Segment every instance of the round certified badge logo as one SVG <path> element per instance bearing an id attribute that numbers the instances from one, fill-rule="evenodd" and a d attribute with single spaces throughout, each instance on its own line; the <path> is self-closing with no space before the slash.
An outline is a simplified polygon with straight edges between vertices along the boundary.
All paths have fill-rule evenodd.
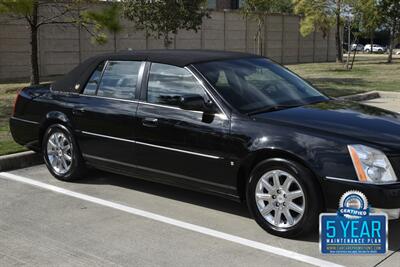
<path id="1" fill-rule="evenodd" d="M 344 193 L 340 199 L 337 213 L 325 213 L 320 215 L 320 249 L 323 254 L 386 254 L 388 241 L 387 236 L 388 231 L 387 216 L 384 214 L 374 213 L 370 213 L 370 209 L 368 201 L 365 195 L 361 192 L 354 190 Z"/>
<path id="2" fill-rule="evenodd" d="M 362 217 L 370 215 L 369 214 L 368 201 L 366 197 L 362 192 L 353 190 L 355 191 L 349 191 L 342 195 L 342 196 L 339 202 L 339 208 L 338 213 L 343 216 L 349 219 L 358 219 Z"/>

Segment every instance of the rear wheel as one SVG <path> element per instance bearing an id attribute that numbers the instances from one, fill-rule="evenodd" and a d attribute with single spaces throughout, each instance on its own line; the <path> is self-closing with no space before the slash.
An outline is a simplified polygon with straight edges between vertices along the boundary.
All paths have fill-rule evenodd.
<path id="1" fill-rule="evenodd" d="M 287 237 L 294 237 L 305 234 L 316 228 L 318 221 L 318 217 L 322 209 L 320 194 L 317 187 L 314 183 L 313 176 L 306 168 L 296 162 L 284 160 L 267 160 L 258 164 L 253 171 L 247 187 L 247 202 L 249 210 L 258 224 L 265 230 L 270 233 L 278 236 Z"/>
<path id="2" fill-rule="evenodd" d="M 66 181 L 71 181 L 80 178 L 85 169 L 85 165 L 75 140 L 70 130 L 66 127 L 60 124 L 55 124 L 48 128 L 43 138 L 42 148 L 45 164 L 52 175 L 58 179 Z"/>

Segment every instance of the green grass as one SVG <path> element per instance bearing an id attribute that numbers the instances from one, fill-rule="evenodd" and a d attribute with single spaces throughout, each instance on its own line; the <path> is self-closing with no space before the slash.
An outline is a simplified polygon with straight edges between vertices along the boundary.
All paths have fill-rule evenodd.
<path id="1" fill-rule="evenodd" d="M 309 81 L 326 94 L 335 97 L 376 90 L 385 91 L 395 91 L 400 92 L 400 56 L 396 56 L 393 64 L 385 64 L 387 55 L 365 55 L 359 54 L 356 59 L 353 70 L 349 71 L 345 70 L 343 65 L 335 63 L 313 63 L 289 65 L 287 67 Z M 25 148 L 15 143 L 13 140 L 9 130 L 9 117 L 11 116 L 13 103 L 16 96 L 16 92 L 28 84 L 22 83 L 6 83 L 0 84 L 0 155 L 9 154 L 26 150 Z"/>
<path id="2" fill-rule="evenodd" d="M 9 117 L 11 116 L 14 100 L 16 96 L 18 90 L 19 90 L 28 84 L 22 83 L 9 83 L 5 84 L 0 84 L 0 155 L 2 155 L 24 151 L 27 149 L 23 147 L 14 142 L 9 129 Z"/>
<path id="3" fill-rule="evenodd" d="M 395 91 L 400 92 L 400 57 L 396 56 L 392 64 L 386 64 L 387 55 L 368 55 L 358 54 L 352 71 L 347 71 L 342 64 L 332 63 L 313 63 L 289 65 L 287 67 L 310 82 L 323 92 L 331 96 L 335 97 L 359 93 L 376 90 L 385 91 Z"/>

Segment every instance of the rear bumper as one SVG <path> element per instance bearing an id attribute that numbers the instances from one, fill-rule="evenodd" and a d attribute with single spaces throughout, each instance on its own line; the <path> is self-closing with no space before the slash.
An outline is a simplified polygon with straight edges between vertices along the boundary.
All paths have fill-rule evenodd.
<path id="1" fill-rule="evenodd" d="M 11 117 L 9 123 L 10 121 L 10 129 L 13 139 L 19 144 L 27 147 L 33 150 L 40 150 L 39 143 L 39 139 L 38 141 L 39 136 L 40 124 L 37 122 L 24 119 L 15 117 Z"/>
<path id="2" fill-rule="evenodd" d="M 356 190 L 361 192 L 365 194 L 368 200 L 369 205 L 373 208 L 391 210 L 396 209 L 400 209 L 400 182 L 391 184 L 383 185 L 364 184 L 356 182 L 350 182 L 339 180 L 324 179 L 322 187 L 324 192 L 326 207 L 328 209 L 337 209 L 339 204 L 339 200 L 344 193 L 351 190 Z"/>

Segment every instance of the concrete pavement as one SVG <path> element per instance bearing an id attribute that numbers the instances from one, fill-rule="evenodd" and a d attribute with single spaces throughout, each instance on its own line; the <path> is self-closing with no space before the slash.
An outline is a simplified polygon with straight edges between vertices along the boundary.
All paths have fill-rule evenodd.
<path id="1" fill-rule="evenodd" d="M 6 179 L 0 173 L 0 266 L 32 265 L 37 266 L 85 266 L 89 265 L 108 266 L 260 266 L 308 266 L 304 262 L 270 253 L 161 222 L 128 213 L 20 182 Z M 17 170 L 10 173 L 49 185 L 98 198 L 185 222 L 286 250 L 330 262 L 348 266 L 372 266 L 382 261 L 383 266 L 395 266 L 399 253 L 392 255 L 386 259 L 388 255 L 362 256 L 324 256 L 319 253 L 318 233 L 301 240 L 283 239 L 267 234 L 250 218 L 245 206 L 240 204 L 216 197 L 132 178 L 95 171 L 79 182 L 69 183 L 58 181 L 51 176 L 43 165 Z M 400 248 L 400 222 L 390 224 L 390 251 L 394 252 Z"/>
<path id="2" fill-rule="evenodd" d="M 400 113 L 400 93 L 396 92 L 392 92 L 378 91 L 381 97 L 380 98 L 364 101 L 362 103 L 393 111 Z"/>

